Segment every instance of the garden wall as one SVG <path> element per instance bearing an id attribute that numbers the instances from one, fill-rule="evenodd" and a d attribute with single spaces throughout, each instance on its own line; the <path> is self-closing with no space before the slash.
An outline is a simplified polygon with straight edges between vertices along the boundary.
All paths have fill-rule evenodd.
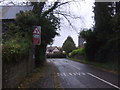
<path id="1" fill-rule="evenodd" d="M 21 61 L 21 62 L 14 64 L 10 63 L 12 64 L 8 63 L 10 64 L 6 63 L 3 63 L 2 68 L 2 88 L 17 88 L 17 87 L 21 81 L 23 81 L 26 75 L 31 72 L 34 68 L 34 64 L 33 53 L 33 49 L 32 49 L 28 51 L 29 55 L 26 59 L 22 60 Z"/>

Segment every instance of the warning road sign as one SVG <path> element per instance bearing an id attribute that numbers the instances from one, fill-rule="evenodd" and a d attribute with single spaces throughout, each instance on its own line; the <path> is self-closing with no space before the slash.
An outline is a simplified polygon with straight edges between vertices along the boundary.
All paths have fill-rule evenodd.
<path id="1" fill-rule="evenodd" d="M 41 43 L 41 26 L 36 26 L 34 30 L 33 31 L 33 37 L 32 41 L 33 45 L 40 45 Z"/>

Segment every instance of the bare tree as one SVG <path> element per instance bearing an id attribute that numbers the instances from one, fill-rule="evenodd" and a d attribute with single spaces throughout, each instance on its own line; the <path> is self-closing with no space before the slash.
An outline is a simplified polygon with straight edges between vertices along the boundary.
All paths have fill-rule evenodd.
<path id="1" fill-rule="evenodd" d="M 49 0 L 44 0 L 44 2 L 32 2 L 32 0 L 27 0 L 20 2 L 22 1 L 14 1 L 12 0 L 6 3 L 5 1 L 7 0 L 3 0 L 1 1 L 0 2 L 1 3 L 5 5 L 6 4 L 7 5 L 12 4 L 13 6 L 26 5 L 33 5 L 34 6 L 33 11 L 37 13 L 38 14 L 39 13 L 41 17 L 44 17 L 49 16 L 50 13 L 52 13 L 58 16 L 62 17 L 67 20 L 67 21 L 69 24 L 69 25 L 72 29 L 76 30 L 76 33 L 77 31 L 75 28 L 75 27 L 71 21 L 71 19 L 78 19 L 82 21 L 84 24 L 83 18 L 79 16 L 74 15 L 71 13 L 69 12 L 71 11 L 67 12 L 64 10 L 64 12 L 62 11 L 62 7 L 66 6 L 67 4 L 69 7 L 70 3 L 76 3 L 79 1 L 71 0 L 70 0 L 62 2 L 59 0 L 57 0 L 53 2 L 49 2 Z"/>

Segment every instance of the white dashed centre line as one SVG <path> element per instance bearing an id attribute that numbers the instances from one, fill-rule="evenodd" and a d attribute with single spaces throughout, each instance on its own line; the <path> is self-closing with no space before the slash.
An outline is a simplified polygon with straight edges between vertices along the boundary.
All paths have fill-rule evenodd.
<path id="1" fill-rule="evenodd" d="M 89 75 L 99 80 L 112 86 L 118 89 L 120 89 L 120 87 L 117 86 L 107 81 L 96 76 L 90 73 L 86 73 Z"/>

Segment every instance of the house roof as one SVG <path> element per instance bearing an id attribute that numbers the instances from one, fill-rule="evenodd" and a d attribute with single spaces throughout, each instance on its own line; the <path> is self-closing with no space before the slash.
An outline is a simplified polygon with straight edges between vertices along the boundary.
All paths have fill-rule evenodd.
<path id="1" fill-rule="evenodd" d="M 51 47 L 47 47 L 47 51 L 51 50 L 52 51 L 57 49 L 58 51 L 59 49 L 59 48 L 55 46 L 53 47 L 49 46 Z"/>
<path id="2" fill-rule="evenodd" d="M 15 19 L 16 18 L 16 14 L 20 12 L 21 11 L 29 11 L 33 9 L 33 6 L 0 6 L 0 13 L 2 13 L 2 16 L 0 16 L 0 19 Z"/>
<path id="3" fill-rule="evenodd" d="M 60 51 L 57 47 L 56 48 L 55 47 L 53 51 L 56 52 Z"/>

